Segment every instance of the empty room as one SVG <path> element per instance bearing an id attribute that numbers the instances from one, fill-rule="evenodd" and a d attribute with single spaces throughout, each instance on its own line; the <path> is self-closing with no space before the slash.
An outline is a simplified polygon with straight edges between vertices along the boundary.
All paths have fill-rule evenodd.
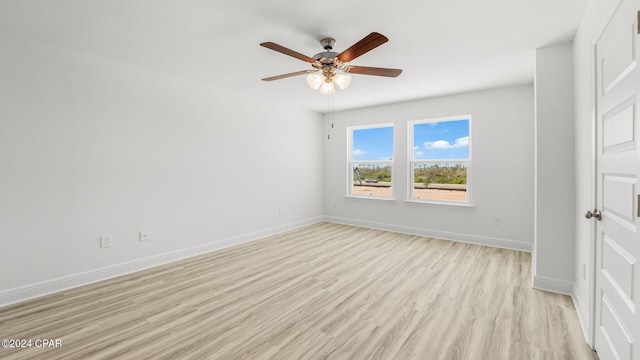
<path id="1" fill-rule="evenodd" d="M 640 130 L 637 104 L 640 100 L 640 0 L 321 1 L 0 0 L 0 359 L 511 359 L 640 360 Z"/>

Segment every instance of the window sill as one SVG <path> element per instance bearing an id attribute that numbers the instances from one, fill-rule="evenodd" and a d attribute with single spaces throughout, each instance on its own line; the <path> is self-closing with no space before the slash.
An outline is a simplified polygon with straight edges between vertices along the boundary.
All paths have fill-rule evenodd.
<path id="1" fill-rule="evenodd" d="M 345 198 L 364 199 L 369 199 L 387 201 L 394 201 L 397 199 L 393 198 L 382 197 L 366 196 L 361 196 L 349 195 L 345 195 Z"/>
<path id="2" fill-rule="evenodd" d="M 453 206 L 460 207 L 473 208 L 474 206 L 473 204 L 469 203 L 460 203 L 452 202 L 438 201 L 416 200 L 404 200 L 404 202 L 409 203 L 417 204 L 434 205 L 438 205 Z"/>

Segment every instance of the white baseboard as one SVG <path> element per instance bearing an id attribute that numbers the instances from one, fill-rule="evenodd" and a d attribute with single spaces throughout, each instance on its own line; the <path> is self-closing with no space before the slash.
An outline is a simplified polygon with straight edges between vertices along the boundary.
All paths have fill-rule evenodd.
<path id="1" fill-rule="evenodd" d="M 7 290 L 0 292 L 0 307 L 47 295 L 53 293 L 89 284 L 120 276 L 191 257 L 273 235 L 323 221 L 323 216 L 301 220 L 291 223 L 215 241 L 196 246 L 165 253 L 97 269 L 52 279 Z"/>
<path id="2" fill-rule="evenodd" d="M 530 243 L 512 240 L 497 238 L 442 231 L 399 225 L 345 218 L 329 216 L 324 216 L 325 221 L 341 224 L 357 226 L 376 229 L 408 234 L 431 237 L 440 239 L 481 245 L 522 251 L 531 252 L 533 245 Z"/>
<path id="3" fill-rule="evenodd" d="M 573 292 L 573 283 L 567 281 L 545 277 L 537 275 L 533 275 L 533 288 L 536 289 L 551 292 L 565 295 L 572 296 Z"/>

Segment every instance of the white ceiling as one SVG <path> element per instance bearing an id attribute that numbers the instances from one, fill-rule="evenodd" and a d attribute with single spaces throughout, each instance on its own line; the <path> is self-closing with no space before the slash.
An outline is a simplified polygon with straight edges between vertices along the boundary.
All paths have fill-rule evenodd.
<path id="1" fill-rule="evenodd" d="M 571 40 L 588 0 L 352 0 L 293 1 L 286 0 L 0 0 L 0 32 L 72 49 L 202 82 L 213 83 L 219 86 L 315 111 L 327 112 L 327 97 L 307 87 L 304 76 L 263 83 L 261 78 L 310 68 L 309 64 L 259 46 L 260 42 L 271 41 L 310 56 L 323 50 L 318 41 L 325 36 L 337 39 L 334 51 L 340 52 L 374 30 L 386 35 L 390 41 L 350 63 L 354 65 L 400 68 L 405 71 L 396 79 L 355 74 L 350 87 L 334 96 L 335 110 L 347 109 L 530 82 L 533 81 L 535 48 Z"/>

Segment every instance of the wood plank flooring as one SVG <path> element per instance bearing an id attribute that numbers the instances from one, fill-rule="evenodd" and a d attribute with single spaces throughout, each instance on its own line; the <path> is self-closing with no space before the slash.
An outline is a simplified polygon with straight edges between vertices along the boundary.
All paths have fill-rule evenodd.
<path id="1" fill-rule="evenodd" d="M 570 297 L 531 289 L 530 254 L 521 252 L 327 223 L 320 223 L 264 239 L 7 307 L 0 308 L 0 338 L 62 339 L 62 348 L 0 349 L 1 359 L 446 359 L 596 359 L 584 341 Z"/>

